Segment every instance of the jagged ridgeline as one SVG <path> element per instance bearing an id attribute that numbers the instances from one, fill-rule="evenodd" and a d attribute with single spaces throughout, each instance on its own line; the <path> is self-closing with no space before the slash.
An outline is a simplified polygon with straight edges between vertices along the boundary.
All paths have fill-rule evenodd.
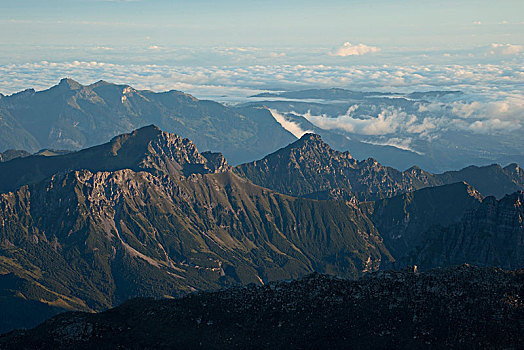
<path id="1" fill-rule="evenodd" d="M 271 280 L 296 278 L 315 271 L 355 278 L 366 271 L 376 271 L 382 262 L 392 259 L 372 223 L 357 206 L 348 206 L 344 201 L 320 201 L 291 197 L 257 186 L 233 173 L 221 154 L 199 153 L 191 141 L 161 131 L 155 127 L 146 127 L 115 138 L 109 143 L 73 153 L 51 157 L 35 156 L 20 158 L 1 164 L 3 189 L 13 191 L 0 194 L 0 293 L 2 330 L 30 326 L 61 310 L 97 311 L 117 305 L 133 296 L 174 297 L 193 291 L 219 288 L 235 284 L 264 283 Z"/>
<path id="2" fill-rule="evenodd" d="M 56 316 L 34 329 L 27 331 L 17 331 L 0 337 L 0 348 L 107 349 L 121 348 L 190 349 L 402 349 L 448 348 L 461 349 L 521 349 L 524 341 L 524 306 L 522 296 L 524 285 L 523 271 L 505 271 L 493 268 L 477 268 L 466 265 L 454 268 L 439 269 L 424 273 L 412 271 L 374 273 L 355 282 L 315 273 L 300 280 L 237 288 L 211 293 L 199 293 L 177 300 L 136 299 L 101 314 L 69 313 Z"/>
<path id="3" fill-rule="evenodd" d="M 500 198 L 507 194 L 524 190 L 524 171 L 516 164 L 511 164 L 503 168 L 498 164 L 482 167 L 471 166 L 458 171 L 450 171 L 440 174 L 433 174 L 416 167 L 401 171 L 382 165 L 372 158 L 360 161 L 353 158 L 349 152 L 335 151 L 316 134 L 305 134 L 301 139 L 257 161 L 237 166 L 235 170 L 256 184 L 290 195 L 322 199 L 339 199 L 350 200 L 354 198 L 361 200 L 373 200 L 390 197 L 428 187 L 438 186 L 460 182 L 466 182 L 484 195 Z"/>

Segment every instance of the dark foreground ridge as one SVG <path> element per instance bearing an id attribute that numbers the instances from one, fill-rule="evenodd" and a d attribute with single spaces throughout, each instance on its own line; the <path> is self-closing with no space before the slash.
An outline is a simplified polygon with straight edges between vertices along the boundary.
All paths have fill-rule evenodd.
<path id="1" fill-rule="evenodd" d="M 377 272 L 355 281 L 340 279 L 320 274 L 312 274 L 298 281 L 269 283 L 263 286 L 252 285 L 215 292 L 197 293 L 175 300 L 134 299 L 114 309 L 96 314 L 71 312 L 59 315 L 28 331 L 15 331 L 0 337 L 0 349 L 44 348 L 63 349 L 75 348 L 120 349 L 143 348 L 153 349 L 166 348 L 192 349 L 251 348 L 275 349 L 330 348 L 400 348 L 407 349 L 434 348 L 494 348 L 517 349 L 524 343 L 524 270 L 506 271 L 495 268 L 480 268 L 464 265 L 417 274 L 416 268 L 397 272 Z"/>

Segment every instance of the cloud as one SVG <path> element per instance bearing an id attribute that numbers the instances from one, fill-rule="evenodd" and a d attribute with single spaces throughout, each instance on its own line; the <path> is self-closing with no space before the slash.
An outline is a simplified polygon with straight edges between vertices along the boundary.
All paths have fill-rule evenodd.
<path id="1" fill-rule="evenodd" d="M 524 53 L 524 46 L 522 45 L 509 44 L 505 43 L 506 44 L 496 43 L 492 43 L 489 48 L 489 53 L 492 55 L 514 55 Z"/>
<path id="2" fill-rule="evenodd" d="M 375 53 L 380 51 L 380 49 L 376 47 L 370 46 L 365 45 L 361 43 L 356 45 L 354 45 L 349 42 L 345 42 L 342 47 L 333 52 L 328 53 L 332 56 L 338 56 L 342 57 L 351 56 L 358 56 L 370 53 Z"/>
<path id="3" fill-rule="evenodd" d="M 472 131 L 476 133 L 488 134 L 493 133 L 507 133 L 517 131 L 524 128 L 524 101 L 521 96 L 515 97 L 510 96 L 498 101 L 481 102 L 477 101 L 471 102 L 464 102 L 458 101 L 448 105 L 454 117 L 462 119 L 456 123 L 463 129 Z"/>
<path id="4" fill-rule="evenodd" d="M 93 50 L 108 51 L 113 51 L 114 49 L 113 47 L 103 46 L 97 46 L 93 48 Z"/>
<path id="5" fill-rule="evenodd" d="M 373 142 L 410 150 L 416 152 L 406 141 L 400 142 L 397 135 L 403 135 L 402 140 L 417 138 L 428 140 L 432 140 L 440 137 L 451 130 L 462 132 L 472 132 L 478 134 L 511 134 L 524 129 L 524 102 L 522 93 L 514 96 L 507 96 L 502 99 L 493 101 L 485 101 L 480 97 L 476 97 L 480 100 L 471 102 L 463 101 L 439 102 L 430 103 L 424 102 L 417 102 L 412 106 L 406 103 L 405 107 L 393 106 L 380 107 L 378 104 L 372 107 L 364 106 L 364 110 L 360 113 L 358 104 L 350 107 L 345 115 L 336 116 L 322 115 L 314 115 L 309 112 L 302 114 L 293 111 L 294 114 L 301 115 L 316 126 L 323 129 L 341 131 L 352 134 L 377 137 Z M 375 113 L 368 112 L 376 109 Z"/>
<path id="6" fill-rule="evenodd" d="M 412 139 L 410 138 L 401 138 L 393 137 L 395 138 L 391 138 L 383 140 L 362 140 L 362 142 L 375 145 L 384 146 L 391 146 L 400 149 L 409 151 L 420 155 L 424 155 L 424 153 L 420 152 L 411 147 Z"/>
<path id="7" fill-rule="evenodd" d="M 323 129 L 334 130 L 342 130 L 351 133 L 362 135 L 384 135 L 393 134 L 402 130 L 420 134 L 424 133 L 426 130 L 422 128 L 413 128 L 418 117 L 407 113 L 401 109 L 398 109 L 390 106 L 382 109 L 374 116 L 364 114 L 355 115 L 359 105 L 353 105 L 344 116 L 331 117 L 326 115 L 313 115 L 309 112 L 301 115 L 316 126 Z M 431 124 L 425 124 L 428 126 Z"/>
<path id="8" fill-rule="evenodd" d="M 479 100 L 501 100 L 500 94 L 515 94 L 518 99 L 523 96 L 524 66 L 520 61 L 496 64 L 446 65 L 407 65 L 403 66 L 365 65 L 338 66 L 332 65 L 283 65 L 195 66 L 148 64 L 118 64 L 93 59 L 97 62 L 85 61 L 59 62 L 45 61 L 29 63 L 0 65 L 0 93 L 13 93 L 31 87 L 42 90 L 54 84 L 65 76 L 70 76 L 86 84 L 103 79 L 109 81 L 128 84 L 140 89 L 147 89 L 158 91 L 173 89 L 183 90 L 201 96 L 209 90 L 209 96 L 218 95 L 227 95 L 231 91 L 236 94 L 245 91 L 244 96 L 277 87 L 293 90 L 315 87 L 320 88 L 343 87 L 355 90 L 395 91 L 464 90 Z"/>
<path id="9" fill-rule="evenodd" d="M 284 116 L 273 109 L 268 109 L 276 121 L 285 129 L 294 135 L 295 137 L 300 138 L 305 134 L 308 133 L 314 133 L 314 131 L 308 130 L 303 130 L 297 123 L 290 121 L 287 120 Z"/>

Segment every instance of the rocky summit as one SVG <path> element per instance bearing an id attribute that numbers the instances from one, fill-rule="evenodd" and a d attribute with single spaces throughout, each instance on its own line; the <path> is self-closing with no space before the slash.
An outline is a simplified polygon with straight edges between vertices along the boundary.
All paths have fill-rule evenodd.
<path id="1" fill-rule="evenodd" d="M 61 314 L 28 331 L 15 331 L 0 337 L 0 349 L 92 349 L 227 349 L 349 349 L 419 349 L 423 348 L 434 349 L 521 349 L 524 342 L 524 272 L 461 265 L 457 267 L 433 270 L 426 273 L 418 273 L 415 267 L 401 271 L 378 272 L 355 281 L 351 281 L 320 274 L 314 274 L 295 281 L 270 283 L 263 286 L 252 285 L 215 292 L 197 293 L 175 300 L 134 299 L 114 309 L 97 314 L 76 312 Z"/>

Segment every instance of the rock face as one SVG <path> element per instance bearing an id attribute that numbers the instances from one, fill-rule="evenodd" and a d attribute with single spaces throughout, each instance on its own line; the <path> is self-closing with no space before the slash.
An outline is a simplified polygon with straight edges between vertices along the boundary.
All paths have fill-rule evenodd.
<path id="1" fill-rule="evenodd" d="M 391 348 L 399 349 L 444 348 L 468 349 L 475 348 L 521 348 L 524 341 L 524 275 L 522 270 L 511 271 L 463 266 L 417 273 L 415 269 L 374 273 L 354 282 L 315 273 L 298 281 L 272 283 L 262 286 L 250 286 L 209 293 L 197 293 L 178 300 L 164 300 L 138 299 L 127 302 L 119 307 L 99 314 L 83 313 L 67 313 L 54 317 L 32 330 L 13 332 L 0 337 L 1 349 L 42 348 L 64 349 L 68 348 L 85 349 L 175 348 L 238 349 L 252 348 L 269 349 L 348 349 Z"/>
<path id="2" fill-rule="evenodd" d="M 166 131 L 173 132 L 193 140 L 200 150 L 222 151 L 229 161 L 235 164 L 259 158 L 296 139 L 293 135 L 280 126 L 271 115 L 269 111 L 255 108 L 230 108 L 212 101 L 201 101 L 190 95 L 177 91 L 171 91 L 159 93 L 134 89 L 126 85 L 117 85 L 102 81 L 89 85 L 83 85 L 71 79 L 62 79 L 59 84 L 46 90 L 37 92 L 31 89 L 9 96 L 5 96 L 0 99 L 0 117 L 3 123 L 0 129 L 0 151 L 10 148 L 25 149 L 32 153 L 44 148 L 77 150 L 107 142 L 113 137 L 153 123 Z"/>
<path id="3" fill-rule="evenodd" d="M 466 262 L 484 266 L 498 266 L 506 268 L 522 268 L 524 264 L 524 193 L 520 191 L 497 200 L 493 197 L 488 197 L 483 200 L 480 206 L 466 213 L 459 222 L 446 227 L 435 227 L 424 233 L 424 239 L 419 245 L 411 247 L 410 257 L 426 267 L 444 266 L 452 264 L 457 264 Z"/>
<path id="4" fill-rule="evenodd" d="M 520 190 L 524 190 L 524 173 L 515 163 L 503 168 L 498 165 L 483 167 L 469 167 L 459 171 L 433 174 L 414 167 L 402 172 L 392 168 L 383 166 L 372 158 L 358 162 L 347 152 L 341 152 L 334 150 L 317 135 L 305 134 L 301 139 L 267 156 L 261 160 L 237 166 L 236 171 L 256 184 L 290 195 L 326 199 L 342 199 L 349 200 L 355 197 L 361 200 L 374 200 L 391 197 L 423 188 L 455 183 L 465 181 L 486 196 L 493 195 L 499 197 Z"/>
<path id="5" fill-rule="evenodd" d="M 392 259 L 372 223 L 357 207 L 334 201 L 318 201 L 286 196 L 254 185 L 231 172 L 223 157 L 218 154 L 200 154 L 190 141 L 149 127 L 113 139 L 110 143 L 63 156 L 26 158 L 5 163 L 7 165 L 33 158 L 34 169 L 26 174 L 42 176 L 42 170 L 55 168 L 56 173 L 49 178 L 0 195 L 0 306 L 4 312 L 0 317 L 0 323 L 7 324 L 18 311 L 14 306 L 24 299 L 38 304 L 44 311 L 37 315 L 21 315 L 17 321 L 1 331 L 33 325 L 47 315 L 60 310 L 101 310 L 117 305 L 131 297 L 142 296 L 162 297 L 177 296 L 196 290 L 205 290 L 246 283 L 265 283 L 272 280 L 296 278 L 315 271 L 355 278 L 368 271 L 376 271 L 382 262 Z M 83 164 L 89 170 L 74 170 Z"/>

